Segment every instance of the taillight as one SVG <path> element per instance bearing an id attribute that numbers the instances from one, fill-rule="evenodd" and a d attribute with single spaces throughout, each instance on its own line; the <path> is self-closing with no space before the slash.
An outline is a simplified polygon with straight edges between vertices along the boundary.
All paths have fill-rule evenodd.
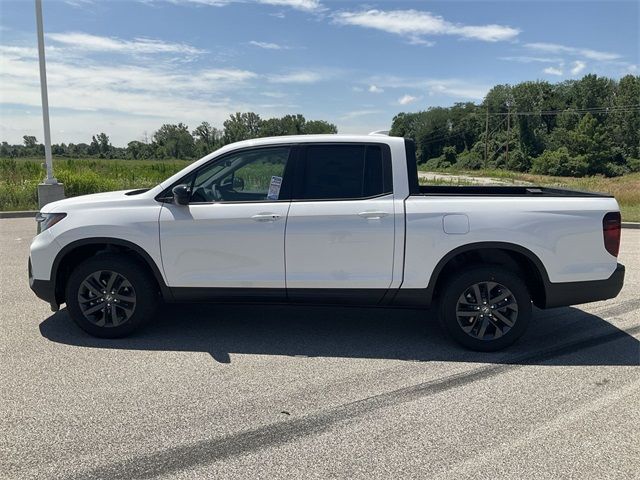
<path id="1" fill-rule="evenodd" d="M 618 256 L 619 250 L 621 231 L 621 214 L 618 212 L 608 212 L 603 219 L 603 228 L 604 244 L 607 251 L 612 255 L 616 257 Z"/>

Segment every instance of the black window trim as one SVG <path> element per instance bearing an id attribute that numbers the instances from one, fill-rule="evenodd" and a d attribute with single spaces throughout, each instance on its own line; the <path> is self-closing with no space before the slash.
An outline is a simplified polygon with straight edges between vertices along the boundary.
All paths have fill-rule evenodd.
<path id="1" fill-rule="evenodd" d="M 325 202 L 348 201 L 356 201 L 369 200 L 383 197 L 394 194 L 393 181 L 393 170 L 391 152 L 389 145 L 383 142 L 372 142 L 308 142 L 300 143 L 295 164 L 293 187 L 291 194 L 291 202 Z M 383 178 L 383 186 L 388 186 L 389 190 L 380 194 L 367 197 L 351 197 L 337 198 L 311 199 L 297 198 L 303 190 L 304 184 L 304 168 L 306 165 L 306 149 L 310 146 L 346 146 L 344 145 L 357 146 L 375 146 L 381 148 L 383 163 L 383 171 L 385 176 Z M 389 165 L 388 172 L 384 167 L 385 163 Z M 386 177 L 387 172 L 389 175 L 388 181 Z"/>
<path id="2" fill-rule="evenodd" d="M 185 179 L 192 177 L 191 186 L 200 171 L 233 155 L 246 152 L 287 147 L 289 148 L 289 153 L 283 174 L 283 180 L 288 175 L 295 180 L 294 171 L 295 165 L 298 160 L 299 152 L 298 143 L 282 143 L 247 147 L 235 149 L 220 156 L 211 159 L 204 164 L 190 172 L 177 181 L 172 184 L 155 197 L 155 200 L 164 203 L 172 203 L 173 197 L 172 189 L 176 186 L 184 183 Z M 291 201 L 294 180 L 287 183 L 288 188 L 284 192 L 281 188 L 281 194 L 283 197 L 276 200 L 246 200 L 199 202 L 189 202 L 189 205 L 235 204 L 260 203 L 289 202 Z"/>

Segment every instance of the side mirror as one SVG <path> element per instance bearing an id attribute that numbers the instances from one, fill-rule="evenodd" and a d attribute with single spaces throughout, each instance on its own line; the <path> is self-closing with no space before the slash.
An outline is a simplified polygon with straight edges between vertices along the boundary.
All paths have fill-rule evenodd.
<path id="1" fill-rule="evenodd" d="M 234 190 L 237 191 L 243 191 L 245 187 L 245 183 L 243 178 L 239 177 L 234 177 L 233 184 Z"/>
<path id="2" fill-rule="evenodd" d="M 191 193 L 190 189 L 187 185 L 181 184 L 173 187 L 172 191 L 175 204 L 182 205 L 188 205 L 191 197 Z"/>

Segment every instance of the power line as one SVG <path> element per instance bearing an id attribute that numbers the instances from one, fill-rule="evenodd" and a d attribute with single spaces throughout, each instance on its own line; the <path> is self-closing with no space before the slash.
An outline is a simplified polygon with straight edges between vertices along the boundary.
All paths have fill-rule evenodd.
<path id="1" fill-rule="evenodd" d="M 628 105 L 624 106 L 598 107 L 583 109 L 548 110 L 534 111 L 512 111 L 510 115 L 529 116 L 571 114 L 584 115 L 588 113 L 600 114 L 619 113 L 638 111 L 640 111 L 640 105 Z M 509 115 L 508 112 L 497 112 L 493 113 L 490 113 L 491 116 L 505 116 Z"/>

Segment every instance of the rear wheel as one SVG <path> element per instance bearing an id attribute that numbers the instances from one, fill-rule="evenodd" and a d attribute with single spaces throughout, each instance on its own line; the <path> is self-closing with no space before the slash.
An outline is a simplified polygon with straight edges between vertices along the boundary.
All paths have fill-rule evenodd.
<path id="1" fill-rule="evenodd" d="M 476 267 L 450 278 L 444 286 L 440 304 L 440 320 L 446 331 L 458 342 L 468 348 L 480 351 L 495 351 L 511 345 L 524 333 L 530 320 L 532 311 L 531 298 L 525 283 L 514 273 L 501 267 Z"/>
<path id="2" fill-rule="evenodd" d="M 147 321 L 153 316 L 159 298 L 157 289 L 154 282 L 146 272 L 145 268 L 134 259 L 124 255 L 108 254 L 99 254 L 83 262 L 71 273 L 66 290 L 66 301 L 69 313 L 74 322 L 84 330 L 95 336 L 109 338 L 121 337 L 127 335 Z"/>

